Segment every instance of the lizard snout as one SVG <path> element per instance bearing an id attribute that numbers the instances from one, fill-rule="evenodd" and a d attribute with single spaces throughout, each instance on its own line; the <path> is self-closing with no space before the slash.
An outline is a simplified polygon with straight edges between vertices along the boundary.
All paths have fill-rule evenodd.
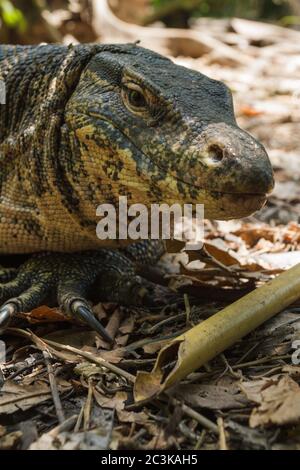
<path id="1" fill-rule="evenodd" d="M 246 132 L 237 127 L 233 127 L 223 124 L 213 124 L 208 127 L 204 135 L 204 140 L 201 151 L 202 157 L 202 163 L 206 169 L 205 174 L 201 178 L 205 177 L 204 183 L 206 188 L 218 192 L 236 194 L 267 194 L 271 192 L 274 186 L 273 172 L 269 158 L 265 149 L 256 139 Z"/>

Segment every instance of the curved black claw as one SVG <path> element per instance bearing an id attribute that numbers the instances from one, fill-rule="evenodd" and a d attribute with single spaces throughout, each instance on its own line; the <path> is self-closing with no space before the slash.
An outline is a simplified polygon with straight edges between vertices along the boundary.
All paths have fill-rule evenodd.
<path id="1" fill-rule="evenodd" d="M 106 341 L 113 344 L 113 340 L 107 332 L 106 330 L 101 324 L 95 317 L 93 313 L 86 304 L 81 301 L 74 301 L 70 308 L 74 316 L 78 318 L 83 322 L 87 324 L 95 331 Z"/>
<path id="2" fill-rule="evenodd" d="M 99 321 L 94 315 L 87 301 L 89 295 L 93 293 L 93 299 L 117 303 L 126 306 L 136 306 L 154 308 L 159 308 L 167 306 L 171 303 L 179 303 L 178 295 L 166 287 L 158 285 L 138 275 L 137 265 L 142 265 L 143 261 L 152 262 L 157 249 L 157 245 L 152 245 L 152 252 L 146 243 L 127 252 L 121 252 L 117 250 L 102 249 L 91 251 L 66 254 L 56 253 L 43 253 L 35 255 L 30 258 L 15 271 L 9 272 L 7 276 L 2 279 L 8 282 L 0 282 L 0 329 L 4 329 L 17 312 L 28 312 L 54 297 L 64 313 L 79 319 L 83 323 L 88 325 L 108 343 L 112 344 L 113 340 Z"/>
<path id="3" fill-rule="evenodd" d="M 16 314 L 18 310 L 16 304 L 12 302 L 11 302 L 2 306 L 0 310 L 0 329 L 2 329 L 6 328 L 9 324 L 14 315 Z"/>

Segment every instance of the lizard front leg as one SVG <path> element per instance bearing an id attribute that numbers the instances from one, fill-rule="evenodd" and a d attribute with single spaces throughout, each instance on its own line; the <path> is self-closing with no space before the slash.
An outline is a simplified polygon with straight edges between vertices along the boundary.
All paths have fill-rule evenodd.
<path id="1" fill-rule="evenodd" d="M 50 253 L 34 255 L 20 267 L 13 279 L 5 283 L 0 284 L 0 298 L 3 304 L 0 310 L 0 328 L 5 328 L 16 313 L 29 311 L 39 306 L 51 295 L 55 295 L 59 306 L 66 315 L 74 317 L 87 324 L 99 334 L 109 341 L 111 340 L 104 328 L 94 316 L 88 301 L 92 293 L 97 295 L 100 300 L 114 302 L 124 305 L 129 305 L 153 307 L 174 302 L 179 296 L 166 287 L 155 284 L 143 278 L 136 273 L 137 264 L 152 263 L 161 255 L 159 247 L 153 242 L 152 250 L 146 250 L 145 242 L 141 242 L 133 249 L 119 251 L 106 249 L 68 254 Z"/>

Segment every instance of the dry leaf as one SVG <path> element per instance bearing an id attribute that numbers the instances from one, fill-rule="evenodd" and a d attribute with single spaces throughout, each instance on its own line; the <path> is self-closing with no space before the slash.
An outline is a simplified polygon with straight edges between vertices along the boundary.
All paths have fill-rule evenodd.
<path id="1" fill-rule="evenodd" d="M 15 431 L 8 434 L 7 434 L 0 438 L 0 450 L 10 450 L 15 448 L 20 441 L 22 437 L 22 432 L 20 431 Z"/>
<path id="2" fill-rule="evenodd" d="M 266 378 L 252 382 L 245 382 L 241 384 L 241 388 L 249 399 L 260 405 L 252 411 L 249 422 L 251 427 L 255 427 L 261 425 L 272 425 L 270 424 L 282 425 L 299 422 L 300 418 L 300 387 L 293 379 L 286 375 L 281 375 L 270 378 Z"/>
<path id="3" fill-rule="evenodd" d="M 105 408 L 115 409 L 118 411 L 123 410 L 127 399 L 127 393 L 122 391 L 117 392 L 113 397 L 109 396 L 105 396 L 97 390 L 95 388 L 93 392 L 94 393 L 94 397 L 99 406 Z"/>
<path id="4" fill-rule="evenodd" d="M 124 335 L 131 333 L 134 329 L 134 326 L 135 320 L 133 315 L 129 315 L 123 320 L 121 325 L 119 329 L 120 332 Z"/>
<path id="5" fill-rule="evenodd" d="M 30 449 L 31 450 L 104 450 L 108 448 L 110 437 L 110 430 L 106 430 L 99 428 L 88 431 L 75 433 L 73 432 L 63 432 L 56 435 L 52 435 L 51 432 L 43 434 L 38 440 L 31 444 Z"/>
<path id="6" fill-rule="evenodd" d="M 211 384 L 183 384 L 178 386 L 177 386 L 172 394 L 174 394 L 177 399 L 182 399 L 186 403 L 192 407 L 197 407 L 213 409 L 215 410 L 220 409 L 241 408 L 245 406 L 247 402 L 244 396 L 240 392 L 238 386 L 234 384 L 226 386 Z"/>
<path id="7" fill-rule="evenodd" d="M 115 340 L 116 344 L 119 346 L 126 346 L 127 342 L 128 342 L 129 336 L 127 333 L 126 335 L 118 336 Z"/>
<path id="8" fill-rule="evenodd" d="M 38 323 L 59 322 L 64 322 L 68 320 L 62 313 L 58 308 L 51 308 L 45 305 L 43 305 L 39 307 L 34 309 L 30 312 L 28 313 L 20 313 L 19 315 L 27 319 L 29 323 Z"/>
<path id="9" fill-rule="evenodd" d="M 143 411 L 139 412 L 128 411 L 121 409 L 123 410 L 118 409 L 117 412 L 118 419 L 122 422 L 132 423 L 139 424 L 146 424 L 149 418 L 147 414 Z"/>
<path id="10" fill-rule="evenodd" d="M 0 414 L 10 414 L 15 412 L 21 409 L 24 411 L 33 407 L 47 400 L 51 397 L 51 392 L 49 386 L 41 382 L 37 382 L 33 385 L 18 384 L 12 381 L 7 380 L 4 384 L 0 392 Z"/>
<path id="11" fill-rule="evenodd" d="M 90 330 L 86 331 L 82 329 L 74 328 L 65 330 L 59 330 L 48 334 L 43 337 L 46 339 L 51 340 L 58 343 L 71 346 L 80 349 L 86 346 L 91 346 L 95 345 L 95 332 Z"/>

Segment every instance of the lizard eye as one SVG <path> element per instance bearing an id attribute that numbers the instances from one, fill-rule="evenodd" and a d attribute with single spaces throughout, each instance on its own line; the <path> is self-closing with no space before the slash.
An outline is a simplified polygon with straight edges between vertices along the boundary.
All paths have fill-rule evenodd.
<path id="1" fill-rule="evenodd" d="M 145 98 L 141 92 L 132 89 L 128 91 L 128 100 L 131 105 L 135 108 L 145 108 L 147 103 L 146 102 Z"/>
<path id="2" fill-rule="evenodd" d="M 123 101 L 128 110 L 136 114 L 144 114 L 148 108 L 148 104 L 145 96 L 140 86 L 135 83 L 131 82 L 129 83 L 124 83 L 122 90 L 122 95 Z"/>

